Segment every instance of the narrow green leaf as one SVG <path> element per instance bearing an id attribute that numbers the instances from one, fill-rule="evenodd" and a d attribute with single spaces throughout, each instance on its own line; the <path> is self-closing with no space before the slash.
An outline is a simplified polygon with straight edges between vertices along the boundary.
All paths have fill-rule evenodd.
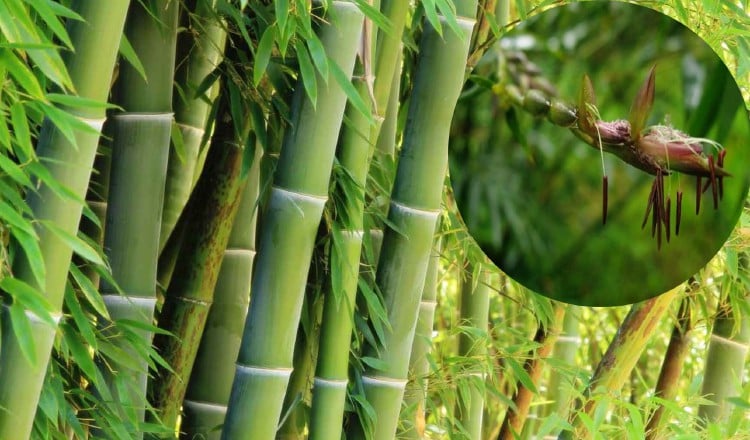
<path id="1" fill-rule="evenodd" d="M 46 278 L 46 269 L 44 261 L 43 254 L 39 245 L 39 239 L 36 233 L 31 234 L 21 229 L 13 228 L 11 232 L 12 237 L 19 243 L 30 266 L 34 279 L 39 286 L 44 286 Z"/>
<path id="2" fill-rule="evenodd" d="M 43 220 L 41 222 L 49 231 L 55 235 L 71 248 L 73 252 L 86 260 L 95 264 L 104 266 L 105 264 L 101 256 L 88 244 L 80 238 L 69 233 L 51 221 Z"/>
<path id="3" fill-rule="evenodd" d="M 15 302 L 8 307 L 12 329 L 15 337 L 18 339 L 20 348 L 24 357 L 30 364 L 35 365 L 37 361 L 34 346 L 33 330 L 22 306 L 19 303 Z"/>
<path id="4" fill-rule="evenodd" d="M 171 143 L 174 150 L 180 163 L 185 164 L 185 149 L 184 140 L 182 136 L 182 132 L 178 123 L 173 120 L 171 126 Z"/>
<path id="5" fill-rule="evenodd" d="M 314 108 L 316 106 L 317 98 L 317 83 L 316 74 L 304 43 L 297 41 L 295 44 L 295 50 L 296 50 L 300 68 L 300 73 L 305 90 L 305 91 Z"/>
<path id="6" fill-rule="evenodd" d="M 81 342 L 78 335 L 69 324 L 63 321 L 60 325 L 64 341 L 71 353 L 73 359 L 78 367 L 79 366 L 87 377 L 94 377 L 96 373 L 96 367 L 90 354 L 87 347 Z"/>
<path id="7" fill-rule="evenodd" d="M 11 121 L 14 131 L 15 138 L 26 157 L 33 157 L 34 153 L 34 149 L 32 143 L 30 130 L 26 113 L 24 106 L 19 100 L 10 107 Z"/>
<path id="8" fill-rule="evenodd" d="M 71 50 L 73 49 L 73 45 L 64 26 L 54 10 L 50 6 L 50 2 L 25 0 L 31 6 L 42 19 L 49 29 L 53 32 L 55 36 L 63 42 L 67 48 Z"/>
<path id="9" fill-rule="evenodd" d="M 108 319 L 109 317 L 108 311 L 104 302 L 96 287 L 91 281 L 75 264 L 71 264 L 70 268 L 70 272 L 73 277 L 73 279 L 90 306 L 101 316 Z"/>
<path id="10" fill-rule="evenodd" d="M 363 99 L 354 86 L 351 81 L 351 77 L 344 73 L 341 69 L 335 62 L 329 63 L 330 70 L 339 86 L 343 89 L 349 101 L 355 108 L 358 111 L 367 118 L 370 124 L 374 124 L 374 119 L 370 107 Z"/>
<path id="11" fill-rule="evenodd" d="M 264 32 L 258 44 L 255 54 L 255 61 L 253 69 L 253 82 L 256 87 L 259 84 L 265 73 L 270 59 L 274 42 L 276 38 L 277 30 L 276 26 L 269 26 Z"/>
<path id="12" fill-rule="evenodd" d="M 421 4 L 422 4 L 425 14 L 426 19 L 432 26 L 438 34 L 442 36 L 442 28 L 438 14 L 437 7 L 435 0 L 422 0 Z"/>
<path id="13" fill-rule="evenodd" d="M 67 310 L 75 323 L 77 330 L 81 335 L 85 342 L 95 350 L 98 345 L 98 343 L 94 329 L 96 328 L 94 322 L 91 318 L 91 315 L 87 316 L 82 307 L 70 283 L 68 283 L 66 287 L 66 293 L 64 299 L 64 303 Z"/>
<path id="14" fill-rule="evenodd" d="M 288 0 L 274 0 L 275 10 L 275 15 L 280 29 L 284 29 L 286 25 L 289 11 L 289 7 Z"/>
<path id="15" fill-rule="evenodd" d="M 53 311 L 53 307 L 41 292 L 22 280 L 11 277 L 5 277 L 0 282 L 0 288 L 12 295 L 14 305 L 18 304 L 25 310 L 29 311 L 36 315 L 39 319 L 54 327 L 55 322 L 51 314 Z"/>
<path id="16" fill-rule="evenodd" d="M 119 47 L 119 52 L 123 57 L 138 73 L 146 82 L 147 80 L 145 70 L 142 64 L 130 42 L 125 34 L 122 34 Z"/>
<path id="17" fill-rule="evenodd" d="M 108 109 L 122 109 L 116 105 L 78 96 L 58 93 L 49 93 L 46 95 L 50 102 L 59 104 L 74 108 L 85 108 Z"/>
<path id="18" fill-rule="evenodd" d="M 328 67 L 328 59 L 324 48 L 317 35 L 313 35 L 312 38 L 306 40 L 308 50 L 315 65 L 318 71 L 325 81 L 327 81 L 329 68 Z"/>
<path id="19" fill-rule="evenodd" d="M 20 167 L 6 156 L 4 155 L 0 155 L 0 170 L 6 174 L 17 183 L 23 187 L 30 188 L 34 187 L 28 175 L 22 171 Z"/>

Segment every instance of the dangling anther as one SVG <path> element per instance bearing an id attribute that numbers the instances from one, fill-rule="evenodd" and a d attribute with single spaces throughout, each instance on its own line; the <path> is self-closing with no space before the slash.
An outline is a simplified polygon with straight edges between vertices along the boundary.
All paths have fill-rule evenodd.
<path id="1" fill-rule="evenodd" d="M 711 186 L 713 199 L 714 209 L 718 209 L 718 194 L 717 189 L 718 191 L 716 180 L 715 166 L 713 156 L 709 156 L 708 159 L 710 174 Z"/>
<path id="2" fill-rule="evenodd" d="M 682 199 L 683 195 L 681 191 L 677 191 L 676 205 L 675 220 L 675 236 L 679 235 L 681 216 L 681 211 Z"/>
<path id="3" fill-rule="evenodd" d="M 602 179 L 602 195 L 603 199 L 602 224 L 606 224 L 608 207 L 608 178 L 605 174 Z"/>
<path id="4" fill-rule="evenodd" d="M 669 242 L 670 238 L 670 225 L 671 203 L 671 199 L 667 196 L 665 207 L 665 215 L 666 213 L 664 220 L 666 232 L 666 239 L 667 243 Z"/>
<path id="5" fill-rule="evenodd" d="M 724 161 L 726 154 L 726 149 L 724 149 L 719 152 L 717 164 L 719 168 L 723 168 L 724 166 Z M 719 176 L 717 177 L 718 183 L 719 200 L 723 200 L 723 176 Z"/>
<path id="6" fill-rule="evenodd" d="M 697 176 L 696 179 L 696 215 L 698 215 L 699 214 L 702 191 L 701 176 Z"/>
<path id="7" fill-rule="evenodd" d="M 641 228 L 643 229 L 647 223 L 652 207 L 655 201 L 656 187 L 656 180 L 652 185 L 650 193 L 648 199 L 647 207 Z"/>

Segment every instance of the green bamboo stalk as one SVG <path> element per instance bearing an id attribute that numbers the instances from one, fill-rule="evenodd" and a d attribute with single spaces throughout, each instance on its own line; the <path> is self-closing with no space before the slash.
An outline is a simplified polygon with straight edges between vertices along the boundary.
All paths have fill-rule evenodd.
<path id="1" fill-rule="evenodd" d="M 579 414 L 584 414 L 590 417 L 596 411 L 598 406 L 607 403 L 593 398 L 602 393 L 612 393 L 621 389 L 628 379 L 648 341 L 658 327 L 658 323 L 668 311 L 672 302 L 679 292 L 679 288 L 675 288 L 661 295 L 633 305 L 595 370 L 584 394 L 586 401 L 581 405 L 579 410 L 570 417 L 575 432 L 566 431 L 560 434 L 559 439 L 588 439 L 593 434 L 586 429 Z"/>
<path id="2" fill-rule="evenodd" d="M 553 319 L 547 326 L 539 325 L 534 341 L 541 345 L 532 351 L 525 364 L 524 368 L 530 380 L 535 386 L 539 384 L 544 366 L 544 361 L 551 353 L 562 326 L 565 309 L 564 303 L 553 302 Z M 513 398 L 514 406 L 508 408 L 497 438 L 504 440 L 513 440 L 522 432 L 534 393 L 519 380 L 516 386 L 516 392 Z"/>
<path id="3" fill-rule="evenodd" d="M 581 311 L 579 306 L 569 304 L 566 308 L 560 335 L 557 338 L 552 354 L 553 358 L 561 363 L 572 367 L 576 364 L 575 360 L 576 354 L 581 344 L 581 340 L 579 328 Z M 545 396 L 551 403 L 542 407 L 538 421 L 547 417 L 551 414 L 556 414 L 562 419 L 567 419 L 571 408 L 573 390 L 568 375 L 564 374 L 557 368 L 552 368 L 550 372 L 548 391 Z"/>
<path id="4" fill-rule="evenodd" d="M 430 25 L 426 24 L 420 45 L 420 57 L 418 62 L 407 124 L 390 205 L 389 222 L 392 226 L 386 229 L 378 264 L 376 281 L 385 301 L 390 328 L 385 331 L 384 348 L 368 347 L 364 355 L 377 359 L 379 363 L 367 366 L 363 380 L 365 394 L 377 417 L 371 434 L 374 439 L 392 439 L 395 434 L 408 371 L 408 364 L 435 227 L 440 208 L 443 183 L 447 167 L 447 151 L 450 120 L 463 83 L 463 76 L 477 2 L 468 0 L 455 2 L 458 20 L 463 36 L 447 29 L 442 36 Z"/>
<path id="5" fill-rule="evenodd" d="M 487 354 L 487 337 L 476 337 L 469 333 L 460 333 L 458 355 L 474 359 L 475 365 L 467 372 L 472 380 L 467 384 L 470 389 L 469 394 L 459 393 L 456 404 L 456 420 L 463 428 L 465 435 L 471 440 L 482 440 L 482 422 L 484 406 L 484 389 L 477 386 L 474 380 L 484 383 L 486 374 L 481 361 Z M 469 263 L 467 267 L 467 275 L 462 284 L 461 291 L 461 298 L 460 319 L 461 325 L 475 328 L 484 333 L 487 331 L 491 286 L 494 278 L 485 269 L 475 272 L 473 264 Z"/>
<path id="6" fill-rule="evenodd" d="M 220 20 L 215 9 L 217 0 L 195 0 L 189 11 L 189 29 L 183 33 L 178 41 L 178 68 L 175 74 L 175 82 L 179 88 L 173 103 L 175 115 L 175 122 L 179 128 L 183 142 L 183 155 L 179 157 L 175 148 L 171 148 L 170 152 L 160 239 L 160 252 L 164 248 L 188 199 L 200 172 L 197 166 L 199 153 L 204 136 L 211 102 L 196 93 L 202 82 L 211 74 L 221 61 L 226 40 L 225 24 Z"/>
<path id="7" fill-rule="evenodd" d="M 301 84 L 295 92 L 291 121 L 277 166 L 267 210 L 263 222 L 255 273 L 252 284 L 253 295 L 246 321 L 222 437 L 226 439 L 244 438 L 272 439 L 275 434 L 291 369 L 294 344 L 314 242 L 328 193 L 328 187 L 337 139 L 347 97 L 333 77 L 323 78 L 317 75 L 318 95 L 316 104 L 309 101 Z M 333 19 L 319 27 L 319 37 L 331 61 L 348 76 L 352 74 L 363 16 L 354 3 L 334 0 L 329 7 Z"/>
<path id="8" fill-rule="evenodd" d="M 84 21 L 68 20 L 67 30 L 76 51 L 65 52 L 65 65 L 78 96 L 106 103 L 129 0 L 114 0 L 105 3 L 97 0 L 73 2 L 72 9 L 82 17 Z M 0 367 L 0 438 L 24 439 L 29 437 L 56 330 L 29 312 L 36 362 L 27 362 L 11 327 L 7 308 L 4 306 L 1 317 L 2 331 Z M 54 180 L 81 200 L 85 197 L 99 138 L 98 133 L 75 131 L 76 144 L 72 145 L 48 119 L 43 125 L 36 152 Z M 44 285 L 39 284 L 29 261 L 20 255 L 15 259 L 13 271 L 14 275 L 42 292 L 52 308 L 52 317 L 59 320 L 72 250 L 60 236 L 40 226 L 37 230 L 46 272 Z M 78 229 L 83 205 L 73 198 L 61 196 L 44 183 L 34 192 L 29 193 L 27 201 L 35 220 L 51 222 L 65 233 L 74 236 Z M 100 131 L 105 117 L 104 108 L 76 108 L 66 110 L 93 128 L 95 132 Z"/>
<path id="9" fill-rule="evenodd" d="M 161 366 L 157 368 L 156 379 L 150 383 L 149 395 L 150 401 L 164 424 L 171 428 L 175 427 L 208 315 L 212 305 L 215 288 L 234 220 L 240 204 L 241 191 L 244 187 L 244 177 L 242 173 L 245 139 L 237 139 L 234 124 L 242 122 L 225 117 L 214 134 L 206 163 L 206 170 L 201 176 L 185 211 L 189 218 L 173 277 L 165 296 L 165 301 L 159 317 L 159 326 L 170 334 L 157 334 L 154 339 L 154 345 L 173 371 Z M 245 260 L 244 266 L 251 262 L 251 255 L 242 251 L 238 257 Z M 223 113 L 229 113 L 228 95 L 226 92 Z M 248 129 L 243 129 L 240 136 L 249 136 Z"/>
<path id="10" fill-rule="evenodd" d="M 702 390 L 702 394 L 715 405 L 704 404 L 699 407 L 698 416 L 700 423 L 710 422 L 717 423 L 725 422 L 731 413 L 733 407 L 731 403 L 727 402 L 727 398 L 738 395 L 742 381 L 748 349 L 750 348 L 750 318 L 732 307 L 727 296 L 719 304 L 713 327 L 706 357 L 706 362 Z M 741 253 L 739 258 L 742 271 L 747 270 L 747 254 Z M 736 283 L 739 281 L 732 279 L 725 282 Z M 748 301 L 745 297 L 742 301 Z"/>
<path id="11" fill-rule="evenodd" d="M 691 312 L 691 297 L 687 296 L 682 299 L 677 317 L 664 358 L 657 383 L 655 387 L 655 396 L 668 400 L 673 400 L 677 392 L 684 361 L 690 347 L 690 333 L 692 329 Z M 657 439 L 665 410 L 664 406 L 660 405 L 651 415 L 646 428 L 647 440 Z"/>
<path id="12" fill-rule="evenodd" d="M 367 117 L 355 109 L 353 105 L 348 105 L 346 111 L 347 124 L 343 127 L 337 157 L 343 171 L 336 189 L 343 204 L 344 213 L 337 213 L 334 220 L 341 233 L 333 236 L 334 243 L 331 250 L 335 255 L 331 258 L 336 265 L 337 280 L 329 280 L 325 292 L 320 334 L 320 344 L 314 378 L 309 438 L 313 440 L 338 439 L 341 435 L 348 378 L 348 369 L 354 312 L 359 274 L 359 268 L 364 230 L 363 218 L 364 214 L 365 188 L 369 165 L 373 149 L 368 138 L 370 124 Z M 354 80 L 361 98 L 368 100 L 366 81 L 361 77 Z"/>
<path id="13" fill-rule="evenodd" d="M 409 373 L 413 379 L 408 382 L 405 392 L 404 400 L 409 411 L 406 418 L 402 413 L 404 421 L 404 431 L 400 433 L 399 438 L 412 439 L 419 439 L 424 436 L 426 404 L 428 385 L 428 376 L 430 372 L 430 365 L 428 357 L 432 347 L 432 336 L 435 312 L 437 305 L 438 279 L 441 247 L 442 239 L 437 235 L 429 260 L 419 310 L 416 329 L 410 357 Z"/>
<path id="14" fill-rule="evenodd" d="M 171 110 L 178 8 L 177 1 L 161 0 L 153 4 L 152 12 L 135 2 L 128 12 L 125 32 L 142 64 L 146 79 L 130 64 L 122 64 L 114 98 L 124 111 L 112 115 L 113 133 L 109 196 L 104 241 L 105 250 L 112 268 L 112 277 L 117 286 L 103 280 L 100 289 L 112 320 L 127 319 L 151 326 L 155 303 L 156 269 L 160 228 L 172 118 Z M 140 365 L 135 369 L 128 368 L 126 363 L 110 365 L 108 380 L 113 383 L 128 382 L 130 387 L 126 392 L 118 392 L 117 396 L 128 418 L 143 421 L 145 413 L 148 361 L 132 346 L 133 342 L 122 338 L 118 343 Z M 145 347 L 151 346 L 151 333 L 141 329 L 135 329 Z"/>
<path id="15" fill-rule="evenodd" d="M 203 438 L 209 440 L 218 440 L 221 433 L 220 426 L 224 421 L 231 388 L 234 367 L 241 341 L 242 327 L 248 310 L 252 266 L 255 256 L 256 229 L 260 163 L 262 149 L 257 145 L 254 161 L 247 177 L 240 204 L 224 254 L 214 292 L 213 302 L 210 309 L 183 402 L 184 416 L 181 425 L 181 439 Z"/>

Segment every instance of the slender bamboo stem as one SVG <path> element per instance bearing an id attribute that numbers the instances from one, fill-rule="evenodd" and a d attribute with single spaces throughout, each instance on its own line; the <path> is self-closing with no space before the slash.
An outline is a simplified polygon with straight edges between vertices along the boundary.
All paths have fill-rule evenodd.
<path id="1" fill-rule="evenodd" d="M 252 266 L 256 254 L 255 249 L 258 193 L 260 189 L 259 175 L 262 149 L 257 145 L 254 161 L 247 177 L 240 204 L 224 254 L 214 292 L 213 304 L 210 309 L 183 402 L 184 416 L 181 425 L 181 438 L 192 439 L 201 436 L 207 440 L 218 440 L 221 434 L 220 425 L 224 422 L 230 393 L 235 361 L 240 348 L 242 328 L 248 310 Z"/>
<path id="2" fill-rule="evenodd" d="M 535 336 L 534 341 L 541 345 L 531 352 L 525 364 L 524 368 L 530 380 L 535 386 L 539 384 L 543 370 L 544 361 L 551 353 L 562 325 L 565 309 L 565 304 L 555 302 L 553 306 L 553 320 L 547 327 L 540 325 Z M 522 432 L 534 393 L 519 380 L 517 384 L 517 390 L 513 398 L 514 406 L 508 408 L 497 440 L 512 440 Z"/>
<path id="3" fill-rule="evenodd" d="M 198 158 L 205 132 L 211 101 L 196 93 L 200 85 L 217 67 L 223 54 L 226 38 L 225 24 L 221 22 L 215 10 L 217 0 L 197 0 L 193 9 L 189 11 L 188 22 L 189 26 L 178 41 L 178 52 L 187 59 L 178 59 L 175 82 L 178 86 L 173 105 L 175 113 L 175 122 L 179 128 L 183 142 L 183 155 L 179 156 L 175 148 L 170 149 L 160 241 L 160 251 L 163 250 L 189 197 L 200 171 L 197 167 Z M 211 95 L 207 91 L 203 95 Z"/>
<path id="4" fill-rule="evenodd" d="M 483 359 L 487 354 L 487 337 L 476 337 L 469 333 L 461 333 L 459 340 L 459 356 L 465 356 L 477 364 L 467 372 L 474 380 L 468 381 L 469 393 L 461 393 L 458 397 L 456 407 L 456 419 L 464 429 L 465 433 L 470 440 L 482 440 L 482 424 L 484 405 L 484 388 L 477 386 L 477 382 L 485 383 L 486 369 L 481 368 Z M 461 300 L 460 319 L 461 325 L 475 328 L 485 335 L 488 324 L 489 302 L 492 282 L 494 277 L 484 269 L 480 269 L 475 280 L 474 265 L 470 264 L 466 267 L 468 274 L 462 285 L 461 292 Z"/>
<path id="5" fill-rule="evenodd" d="M 66 52 L 65 65 L 74 87 L 79 96 L 106 103 L 129 0 L 115 0 L 104 3 L 97 0 L 75 2 L 72 7 L 84 20 L 69 20 L 67 30 L 76 52 Z M 36 363 L 27 361 L 12 329 L 7 309 L 3 307 L 0 319 L 2 323 L 2 352 L 0 356 L 0 409 L 0 438 L 22 439 L 29 438 L 55 335 L 55 329 L 27 312 L 32 330 Z M 44 121 L 36 152 L 53 179 L 80 200 L 85 197 L 101 129 L 105 116 L 103 108 L 65 109 L 92 127 L 94 132 L 75 132 L 76 144 L 72 145 L 50 121 Z M 20 254 L 14 263 L 13 274 L 42 292 L 52 308 L 52 316 L 57 321 L 60 316 L 68 270 L 73 250 L 62 238 L 40 225 L 37 230 L 46 272 L 45 285 L 39 285 L 29 261 Z M 35 220 L 51 222 L 65 233 L 75 235 L 78 229 L 82 210 L 82 204 L 73 198 L 63 197 L 44 183 L 37 190 L 29 194 L 27 201 Z"/>
<path id="6" fill-rule="evenodd" d="M 226 439 L 245 438 L 272 439 L 276 431 L 285 392 L 291 371 L 294 342 L 299 320 L 310 261 L 317 231 L 326 199 L 336 143 L 346 103 L 346 95 L 333 78 L 323 78 L 318 75 L 318 95 L 316 104 L 309 101 L 301 84 L 295 92 L 291 127 L 287 132 L 277 167 L 267 211 L 263 222 L 255 273 L 252 284 L 253 294 L 245 327 L 222 437 Z M 319 28 L 318 35 L 331 61 L 348 76 L 352 74 L 363 16 L 354 3 L 334 0 L 329 7 L 334 19 Z"/>
<path id="7" fill-rule="evenodd" d="M 404 399 L 408 411 L 404 420 L 405 429 L 398 438 L 417 439 L 424 437 L 426 404 L 428 386 L 428 376 L 430 372 L 430 363 L 428 357 L 432 347 L 432 337 L 435 311 L 437 306 L 438 278 L 441 247 L 442 240 L 440 236 L 436 236 L 429 262 L 421 299 L 414 340 L 411 351 L 409 368 L 412 379 L 407 383 Z"/>
<path id="8" fill-rule="evenodd" d="M 344 172 L 338 176 L 341 180 L 336 187 L 343 203 L 343 213 L 337 213 L 334 221 L 341 234 L 334 234 L 331 261 L 336 263 L 338 281 L 329 280 L 325 294 L 320 334 L 320 344 L 314 379 L 309 439 L 320 440 L 341 437 L 346 391 L 354 309 L 356 298 L 364 228 L 363 222 L 366 178 L 373 149 L 368 138 L 370 126 L 368 119 L 350 104 L 345 112 L 348 124 L 343 127 L 337 157 Z M 358 78 L 356 83 L 360 96 L 367 101 L 367 85 L 364 78 Z"/>
<path id="9" fill-rule="evenodd" d="M 580 439 L 589 439 L 593 433 L 589 432 L 583 424 L 579 414 L 585 414 L 589 416 L 597 409 L 598 405 L 606 404 L 605 400 L 597 400 L 595 396 L 616 392 L 622 388 L 639 358 L 648 340 L 652 336 L 660 321 L 669 309 L 670 305 L 680 290 L 676 288 L 661 295 L 633 305 L 594 372 L 584 395 L 587 400 L 581 405 L 579 410 L 571 416 L 574 432 L 566 431 L 560 434 L 559 439 L 575 438 Z"/>
<path id="10" fill-rule="evenodd" d="M 434 231 L 440 206 L 443 183 L 447 167 L 447 151 L 450 120 L 463 83 L 463 76 L 477 1 L 456 2 L 458 20 L 463 36 L 447 30 L 442 36 L 431 26 L 426 24 L 420 45 L 420 58 L 418 62 L 409 114 L 390 207 L 389 222 L 393 226 L 386 229 L 377 269 L 376 282 L 385 300 L 390 328 L 385 331 L 384 348 L 368 347 L 364 354 L 378 360 L 377 366 L 367 366 L 363 379 L 365 394 L 377 417 L 371 435 L 375 439 L 392 439 L 395 434 L 408 371 L 408 364 Z"/>
<path id="11" fill-rule="evenodd" d="M 732 302 L 725 296 L 719 304 L 710 339 L 707 355 L 702 390 L 702 394 L 712 401 L 715 405 L 700 405 L 698 413 L 699 420 L 703 423 L 710 422 L 719 423 L 726 420 L 731 412 L 732 406 L 726 399 L 738 394 L 739 385 L 742 381 L 748 349 L 750 348 L 750 317 L 744 315 L 738 310 L 732 307 Z M 748 269 L 748 254 L 741 252 L 739 259 L 742 272 Z M 727 276 L 726 282 L 731 283 L 740 282 Z M 746 296 L 738 301 L 747 301 L 746 291 L 741 293 Z"/>
<path id="12" fill-rule="evenodd" d="M 655 395 L 666 400 L 673 400 L 677 392 L 684 361 L 690 347 L 690 333 L 692 329 L 691 312 L 691 299 L 687 295 L 681 302 L 677 318 L 670 339 L 655 389 Z M 661 404 L 651 415 L 646 428 L 647 440 L 656 439 L 662 422 L 662 418 L 666 410 Z"/>
<path id="13" fill-rule="evenodd" d="M 175 427 L 186 388 L 211 306 L 225 251 L 240 203 L 241 191 L 244 187 L 244 178 L 241 176 L 245 139 L 235 139 L 235 122 L 226 117 L 214 135 L 206 164 L 206 172 L 202 173 L 186 212 L 189 218 L 184 240 L 177 261 L 174 277 L 166 293 L 165 300 L 159 319 L 159 325 L 171 334 L 157 334 L 153 344 L 169 365 L 172 372 L 163 367 L 157 369 L 156 378 L 151 384 L 149 392 L 150 401 L 164 424 L 171 428 Z M 229 106 L 226 102 L 225 113 L 229 113 Z M 242 130 L 243 135 L 247 136 L 249 130 Z"/>
<path id="14" fill-rule="evenodd" d="M 128 13 L 125 32 L 142 64 L 146 78 L 128 63 L 121 66 L 115 101 L 125 110 L 112 116 L 113 133 L 109 196 L 104 241 L 104 248 L 112 268 L 112 277 L 117 286 L 102 280 L 101 291 L 112 321 L 129 320 L 151 326 L 156 298 L 155 293 L 159 235 L 172 119 L 171 108 L 175 53 L 178 3 L 167 0 L 162 0 L 153 4 L 153 10 L 147 10 L 141 3 L 134 3 Z M 136 424 L 144 420 L 146 404 L 146 385 L 148 374 L 148 361 L 132 344 L 140 343 L 147 347 L 151 345 L 152 332 L 137 328 L 133 328 L 140 341 L 120 337 L 118 343 L 138 364 L 138 368 L 128 368 L 128 362 L 112 363 L 107 370 L 107 380 L 120 390 L 116 395 L 122 403 L 124 419 Z M 120 384 L 127 383 L 127 392 Z M 139 429 L 138 438 L 144 434 Z"/>

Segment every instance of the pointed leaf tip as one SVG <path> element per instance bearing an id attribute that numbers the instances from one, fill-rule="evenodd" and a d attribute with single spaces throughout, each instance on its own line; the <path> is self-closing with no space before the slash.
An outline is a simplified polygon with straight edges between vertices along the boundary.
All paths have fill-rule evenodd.
<path id="1" fill-rule="evenodd" d="M 592 113 L 589 106 L 596 106 L 596 98 L 592 83 L 587 74 L 583 75 L 581 89 L 579 97 L 578 108 L 579 121 L 578 122 L 580 128 L 585 132 L 590 132 L 593 130 L 596 119 Z"/>
<path id="2" fill-rule="evenodd" d="M 655 87 L 655 66 L 652 66 L 646 79 L 637 93 L 630 110 L 629 121 L 631 125 L 631 133 L 634 138 L 639 137 L 641 132 L 644 128 L 653 106 Z"/>

